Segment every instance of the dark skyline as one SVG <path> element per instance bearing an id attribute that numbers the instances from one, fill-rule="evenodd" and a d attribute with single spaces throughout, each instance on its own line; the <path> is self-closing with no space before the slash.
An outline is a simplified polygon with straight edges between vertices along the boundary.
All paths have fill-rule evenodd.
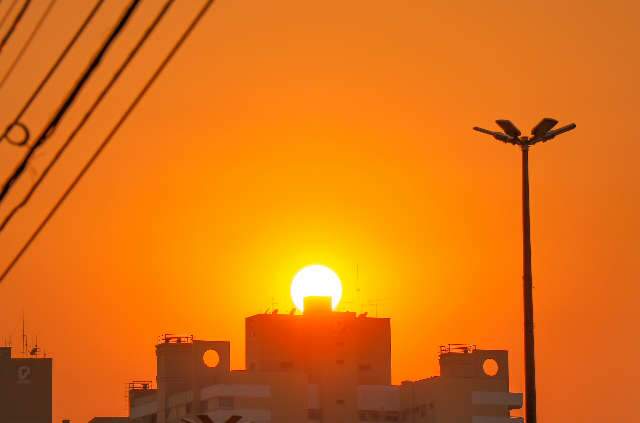
<path id="1" fill-rule="evenodd" d="M 219 1 L 10 276 L 0 286 L 0 337 L 18 339 L 23 311 L 29 332 L 54 359 L 54 421 L 124 414 L 123 386 L 129 380 L 154 374 L 153 343 L 160 332 L 195 333 L 206 339 L 230 339 L 232 368 L 244 364 L 242 319 L 276 304 L 283 313 L 292 307 L 288 289 L 294 274 L 306 264 L 321 263 L 333 268 L 343 281 L 342 308 L 393 317 L 392 382 L 438 372 L 436 364 L 415 354 L 455 340 L 510 350 L 512 391 L 523 391 L 522 348 L 520 170 L 512 149 L 489 145 L 468 129 L 505 116 L 524 126 L 546 116 L 580 124 L 580 130 L 536 150 L 530 164 L 539 421 L 580 421 L 627 420 L 635 418 L 633 393 L 625 389 L 640 371 L 635 363 L 637 306 L 638 168 L 634 163 L 640 134 L 634 123 L 640 61 L 631 51 L 640 34 L 636 21 L 640 7 L 635 1 L 558 1 L 550 8 L 533 1 L 507 2 L 329 1 L 320 3 L 279 0 L 239 2 Z M 178 2 L 129 70 L 28 205 L 0 235 L 0 261 L 8 262 L 116 121 L 202 2 Z M 92 2 L 59 0 L 11 78 L 0 89 L 0 128 L 8 124 L 92 7 Z M 26 192 L 164 2 L 145 1 L 47 146 L 41 150 L 11 194 Z M 43 126 L 129 2 L 109 1 L 25 119 L 34 133 Z M 33 1 L 10 42 L 0 51 L 0 77 L 6 71 L 48 2 Z M 0 143 L 2 181 L 11 172 L 25 150 Z M 77 387 L 86 388 L 86 403 L 76 403 Z M 614 344 L 617 360 L 602 359 Z M 18 196 L 0 207 L 3 217 Z M 0 18 L 10 2 L 0 2 Z"/>

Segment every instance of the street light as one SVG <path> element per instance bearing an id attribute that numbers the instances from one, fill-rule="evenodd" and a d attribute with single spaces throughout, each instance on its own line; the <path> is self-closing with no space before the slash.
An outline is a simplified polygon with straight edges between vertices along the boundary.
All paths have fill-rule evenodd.
<path id="1" fill-rule="evenodd" d="M 531 136 L 522 136 L 520 131 L 510 120 L 496 120 L 496 122 L 504 132 L 493 131 L 474 126 L 475 131 L 490 135 L 497 140 L 519 146 L 522 152 L 522 176 L 523 228 L 523 279 L 524 313 L 525 375 L 525 407 L 526 423 L 537 423 L 536 406 L 535 361 L 533 313 L 532 278 L 530 223 L 528 152 L 530 147 L 540 142 L 546 142 L 561 134 L 577 128 L 574 123 L 555 129 L 558 121 L 550 118 L 544 118 L 533 128 Z"/>

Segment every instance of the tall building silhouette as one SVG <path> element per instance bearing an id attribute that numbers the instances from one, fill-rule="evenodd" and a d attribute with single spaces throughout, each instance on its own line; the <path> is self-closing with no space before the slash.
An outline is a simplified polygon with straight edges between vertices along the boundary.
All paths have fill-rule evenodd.
<path id="1" fill-rule="evenodd" d="M 131 423 L 208 423 L 212 422 L 297 423 L 353 423 L 362 421 L 446 423 L 522 423 L 522 419 L 510 417 L 510 410 L 522 407 L 522 394 L 509 392 L 508 352 L 499 350 L 480 350 L 471 345 L 449 345 L 440 348 L 440 376 L 391 385 L 391 342 L 390 319 L 373 317 L 362 314 L 332 311 L 329 297 L 307 297 L 304 314 L 260 314 L 246 318 L 246 370 L 230 370 L 230 343 L 225 341 L 206 341 L 185 337 L 165 335 L 156 347 L 157 363 L 157 385 L 154 389 L 149 382 L 132 383 L 129 393 Z"/>

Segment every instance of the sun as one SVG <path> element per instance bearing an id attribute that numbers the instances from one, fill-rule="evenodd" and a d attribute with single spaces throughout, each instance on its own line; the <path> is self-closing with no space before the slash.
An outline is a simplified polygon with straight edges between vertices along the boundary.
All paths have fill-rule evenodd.
<path id="1" fill-rule="evenodd" d="M 332 300 L 332 309 L 336 308 L 342 296 L 342 285 L 340 279 L 336 273 L 328 267 L 316 264 L 307 266 L 298 271 L 294 277 L 291 286 L 291 297 L 297 309 L 303 311 L 304 309 L 304 298 L 310 296 L 330 296 Z"/>

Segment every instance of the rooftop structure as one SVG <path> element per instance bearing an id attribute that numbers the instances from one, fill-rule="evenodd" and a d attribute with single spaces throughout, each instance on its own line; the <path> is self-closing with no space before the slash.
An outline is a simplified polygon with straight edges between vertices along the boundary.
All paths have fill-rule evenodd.
<path id="1" fill-rule="evenodd" d="M 389 318 L 374 318 L 352 312 L 332 312 L 329 297 L 306 297 L 305 302 L 305 313 L 301 315 L 291 314 L 261 314 L 248 317 L 245 322 L 246 334 L 246 368 L 250 370 L 267 371 L 304 371 L 309 377 L 311 383 L 319 383 L 323 377 L 337 378 L 351 376 L 360 384 L 387 385 L 391 383 L 391 334 Z M 330 370 L 335 374 L 331 376 L 326 375 Z"/>

